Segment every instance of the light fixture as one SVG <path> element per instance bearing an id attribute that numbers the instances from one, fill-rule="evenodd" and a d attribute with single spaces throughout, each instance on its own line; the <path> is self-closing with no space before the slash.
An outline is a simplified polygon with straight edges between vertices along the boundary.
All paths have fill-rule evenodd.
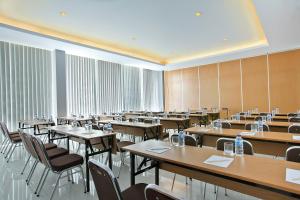
<path id="1" fill-rule="evenodd" d="M 229 39 L 225 38 L 222 40 L 226 41 Z"/>
<path id="2" fill-rule="evenodd" d="M 195 16 L 199 17 L 200 16 L 202 15 L 200 11 L 196 11 L 198 12 L 195 12 Z"/>
<path id="3" fill-rule="evenodd" d="M 59 15 L 64 17 L 65 16 L 68 14 L 64 11 L 61 11 L 60 10 Z"/>

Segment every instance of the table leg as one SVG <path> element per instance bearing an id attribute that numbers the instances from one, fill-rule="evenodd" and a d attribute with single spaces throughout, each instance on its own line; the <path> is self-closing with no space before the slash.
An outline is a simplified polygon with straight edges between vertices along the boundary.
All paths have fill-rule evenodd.
<path id="1" fill-rule="evenodd" d="M 158 161 L 155 167 L 155 184 L 158 185 L 159 185 L 159 163 Z"/>
<path id="2" fill-rule="evenodd" d="M 52 142 L 51 141 L 51 130 L 48 130 L 48 143 Z"/>
<path id="3" fill-rule="evenodd" d="M 70 152 L 69 145 L 69 136 L 67 136 L 67 148 L 68 152 Z"/>
<path id="4" fill-rule="evenodd" d="M 132 153 L 130 153 L 130 182 L 131 186 L 135 185 L 135 155 Z"/>
<path id="5" fill-rule="evenodd" d="M 110 148 L 108 152 L 109 164 L 109 168 L 112 169 L 112 149 Z"/>
<path id="6" fill-rule="evenodd" d="M 89 172 L 88 163 L 89 159 L 88 148 L 89 145 L 87 139 L 85 142 L 85 160 L 86 164 L 85 162 L 86 166 L 86 188 L 87 186 L 86 191 L 88 192 L 90 191 L 90 187 Z"/>

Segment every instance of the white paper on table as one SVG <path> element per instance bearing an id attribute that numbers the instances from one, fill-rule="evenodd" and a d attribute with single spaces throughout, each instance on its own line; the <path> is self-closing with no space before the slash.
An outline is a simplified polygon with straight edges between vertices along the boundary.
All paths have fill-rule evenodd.
<path id="1" fill-rule="evenodd" d="M 153 147 L 145 150 L 152 152 L 160 154 L 165 152 L 171 149 L 170 147 L 162 146 L 155 146 L 157 147 Z"/>
<path id="2" fill-rule="evenodd" d="M 207 128 L 206 128 L 200 128 L 201 133 L 202 132 L 207 132 L 211 130 Z"/>
<path id="3" fill-rule="evenodd" d="M 286 181 L 289 182 L 293 183 L 300 184 L 300 170 L 291 169 L 287 168 L 286 171 Z"/>
<path id="4" fill-rule="evenodd" d="M 240 132 L 241 136 L 253 136 L 257 133 L 253 132 L 241 132 L 241 134 Z"/>
<path id="5" fill-rule="evenodd" d="M 300 136 L 293 135 L 293 140 L 300 140 Z"/>
<path id="6" fill-rule="evenodd" d="M 203 162 L 206 164 L 212 165 L 220 167 L 226 168 L 233 162 L 234 158 L 231 158 L 223 156 L 211 155 L 213 156 L 211 156 L 206 160 Z"/>

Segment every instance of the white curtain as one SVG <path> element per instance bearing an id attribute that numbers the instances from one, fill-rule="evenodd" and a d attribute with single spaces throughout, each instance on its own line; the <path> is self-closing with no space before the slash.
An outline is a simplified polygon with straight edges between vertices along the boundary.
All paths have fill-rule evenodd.
<path id="1" fill-rule="evenodd" d="M 72 55 L 66 55 L 67 79 L 67 94 L 68 114 L 99 114 L 105 112 L 117 112 L 133 110 L 141 110 L 145 107 L 149 110 L 162 110 L 163 106 L 162 81 L 162 72 L 158 72 L 149 70 L 144 70 L 140 68 L 127 66 L 109 62 L 80 57 Z M 146 99 L 145 106 L 143 99 Z"/>
<path id="2" fill-rule="evenodd" d="M 163 111 L 163 73 L 160 71 L 156 71 L 145 69 L 143 71 L 143 104 L 144 110 L 151 111 Z"/>
<path id="3" fill-rule="evenodd" d="M 0 116 L 0 120 L 5 122 L 10 130 L 16 130 L 18 126 L 18 120 L 32 119 L 35 115 L 48 117 L 51 115 L 52 106 L 51 102 L 52 78 L 51 52 L 46 50 L 9 43 L 0 41 Z"/>

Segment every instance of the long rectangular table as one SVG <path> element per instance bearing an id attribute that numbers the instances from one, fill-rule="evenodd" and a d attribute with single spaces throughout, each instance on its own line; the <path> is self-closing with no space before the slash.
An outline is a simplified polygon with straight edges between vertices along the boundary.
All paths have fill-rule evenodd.
<path id="1" fill-rule="evenodd" d="M 66 116 L 62 117 L 58 117 L 57 120 L 60 121 L 58 120 L 62 120 L 66 121 L 67 124 L 71 124 L 72 121 L 76 121 L 81 125 L 79 126 L 83 126 L 83 123 L 88 123 L 86 122 L 94 120 L 91 118 L 93 117 L 77 117 L 69 116 Z"/>
<path id="2" fill-rule="evenodd" d="M 130 177 L 131 185 L 135 185 L 135 176 L 136 176 L 155 167 L 155 183 L 159 185 L 159 169 L 161 169 L 178 174 L 236 191 L 263 199 L 282 200 L 294 200 L 300 198 L 300 185 L 287 182 L 285 178 L 287 168 L 300 170 L 300 164 L 286 161 L 247 155 L 234 157 L 234 161 L 230 164 L 228 168 L 223 168 L 203 163 L 211 156 L 216 155 L 223 156 L 223 152 L 208 148 L 202 148 L 187 146 L 183 148 L 170 146 L 170 144 L 165 142 L 150 140 L 123 148 L 125 150 L 130 152 Z M 137 171 L 135 168 L 135 155 L 146 157 L 154 161 L 152 165 Z M 160 154 L 148 151 L 149 148 L 157 147 L 158 146 L 162 146 L 171 147 L 171 149 L 165 152 Z"/>
<path id="3" fill-rule="evenodd" d="M 286 116 L 278 116 L 274 115 L 276 116 L 272 117 L 272 121 L 275 121 L 288 122 L 289 118 Z M 257 117 L 259 116 L 251 115 L 249 116 L 243 116 L 248 120 L 253 120 Z"/>
<path id="4" fill-rule="evenodd" d="M 34 135 L 45 135 L 40 133 L 40 128 L 38 127 L 43 126 L 52 126 L 56 124 L 53 121 L 45 119 L 34 119 L 32 120 L 20 120 L 19 123 L 19 128 L 22 129 L 32 129 L 32 127 L 34 131 Z"/>
<path id="5" fill-rule="evenodd" d="M 114 131 L 123 133 L 135 136 L 143 137 L 144 139 L 145 140 L 155 138 L 160 139 L 158 138 L 163 138 L 163 134 L 162 125 L 160 124 L 155 124 L 136 122 L 121 121 L 111 120 L 100 120 L 96 122 L 99 124 L 104 124 L 111 123 Z"/>
<path id="6" fill-rule="evenodd" d="M 254 135 L 243 135 L 242 137 L 253 145 L 254 151 L 256 153 L 271 155 L 276 156 L 280 156 L 284 157 L 288 148 L 292 146 L 300 145 L 300 140 L 294 140 L 293 137 L 300 134 L 292 134 L 284 132 L 258 132 Z M 234 138 L 240 133 L 246 130 L 234 129 L 218 129 L 210 128 L 196 127 L 192 127 L 184 130 L 190 134 L 197 134 L 202 136 L 202 145 L 212 147 L 216 147 L 216 141 L 220 138 L 226 137 L 229 138 Z"/>
<path id="7" fill-rule="evenodd" d="M 270 131 L 277 132 L 288 132 L 288 127 L 291 125 L 296 124 L 296 123 L 273 121 L 271 122 L 266 122 L 270 129 Z M 237 129 L 244 129 L 245 125 L 249 123 L 253 123 L 253 121 L 247 120 L 227 120 L 232 126 L 232 128 Z"/>
<path id="8" fill-rule="evenodd" d="M 69 125 L 60 125 L 58 126 L 49 127 L 48 130 L 48 138 L 49 142 L 53 142 L 53 140 L 63 139 L 67 139 L 67 147 L 69 151 L 69 137 L 74 137 L 79 139 L 84 140 L 85 146 L 85 154 L 86 176 L 86 182 L 87 192 L 91 191 L 90 190 L 90 185 L 89 170 L 88 165 L 89 157 L 92 156 L 103 153 L 108 152 L 108 156 L 109 166 L 112 170 L 112 153 L 116 153 L 116 135 L 115 133 L 111 133 L 105 132 L 98 130 L 86 130 L 85 128 L 81 127 L 72 127 Z M 53 138 L 54 133 L 65 135 L 65 137 L 57 137 Z M 94 151 L 93 146 L 96 145 L 101 145 L 101 150 L 98 146 L 98 151 Z"/>

